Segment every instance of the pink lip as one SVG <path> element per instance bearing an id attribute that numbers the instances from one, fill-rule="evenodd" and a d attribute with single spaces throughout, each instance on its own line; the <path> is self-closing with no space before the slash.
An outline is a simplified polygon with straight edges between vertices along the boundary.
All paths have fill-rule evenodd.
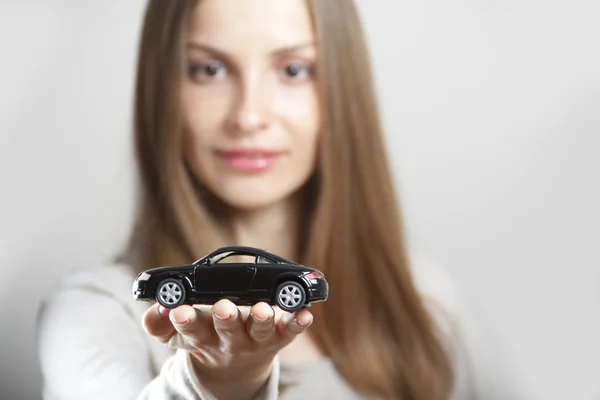
<path id="1" fill-rule="evenodd" d="M 253 173 L 265 171 L 274 165 L 283 153 L 282 152 L 256 148 L 230 148 L 232 149 L 220 150 L 216 153 L 231 167 L 239 171 L 249 173 Z"/>

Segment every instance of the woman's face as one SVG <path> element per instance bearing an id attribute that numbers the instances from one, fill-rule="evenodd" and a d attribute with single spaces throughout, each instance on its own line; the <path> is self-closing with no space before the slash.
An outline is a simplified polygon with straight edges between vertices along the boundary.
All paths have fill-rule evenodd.
<path id="1" fill-rule="evenodd" d="M 201 0 L 192 14 L 187 42 L 187 75 L 184 80 L 181 101 L 185 126 L 184 155 L 194 174 L 207 188 L 232 207 L 248 210 L 271 205 L 287 198 L 305 183 L 315 168 L 317 140 L 320 123 L 313 71 L 316 59 L 316 46 L 309 13 L 304 0 Z"/>

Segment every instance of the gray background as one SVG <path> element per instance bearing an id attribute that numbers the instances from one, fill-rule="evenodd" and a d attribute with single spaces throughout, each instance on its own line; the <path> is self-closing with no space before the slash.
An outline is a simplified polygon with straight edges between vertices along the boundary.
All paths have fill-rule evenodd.
<path id="1" fill-rule="evenodd" d="M 600 399 L 600 210 L 600 23 L 600 2 L 580 0 L 477 1 L 473 0 L 359 1 L 371 45 L 390 151 L 412 247 L 444 266 L 476 320 L 481 341 L 473 346 L 492 356 L 484 371 L 489 377 L 489 399 Z M 70 268 L 109 259 L 123 242 L 131 219 L 132 181 L 129 128 L 135 53 L 143 1 L 19 1 L 0 1 L 0 301 L 0 399 L 38 399 L 40 390 L 34 336 L 35 313 L 40 297 L 59 275 Z"/>

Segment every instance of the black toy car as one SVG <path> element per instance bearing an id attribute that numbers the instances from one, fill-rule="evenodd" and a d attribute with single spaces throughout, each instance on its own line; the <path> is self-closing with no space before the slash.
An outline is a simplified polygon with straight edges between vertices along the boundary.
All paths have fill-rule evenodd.
<path id="1" fill-rule="evenodd" d="M 328 284 L 323 274 L 318 270 L 304 266 L 263 250 L 244 246 L 222 247 L 189 265 L 159 267 L 140 273 L 133 283 L 133 295 L 135 300 L 156 301 L 167 308 L 175 308 L 183 304 L 212 304 L 224 298 L 228 299 L 238 305 L 251 305 L 261 301 L 277 305 L 283 310 L 292 312 L 318 301 L 325 301 L 328 296 Z M 253 262 L 230 262 L 226 259 L 233 256 L 249 256 Z"/>

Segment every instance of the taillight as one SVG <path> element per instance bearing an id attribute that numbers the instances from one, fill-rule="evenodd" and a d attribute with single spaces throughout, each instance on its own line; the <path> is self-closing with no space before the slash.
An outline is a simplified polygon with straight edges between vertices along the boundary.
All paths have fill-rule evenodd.
<path id="1" fill-rule="evenodd" d="M 322 274 L 317 271 L 313 271 L 304 276 L 308 279 L 320 279 L 324 276 Z"/>

